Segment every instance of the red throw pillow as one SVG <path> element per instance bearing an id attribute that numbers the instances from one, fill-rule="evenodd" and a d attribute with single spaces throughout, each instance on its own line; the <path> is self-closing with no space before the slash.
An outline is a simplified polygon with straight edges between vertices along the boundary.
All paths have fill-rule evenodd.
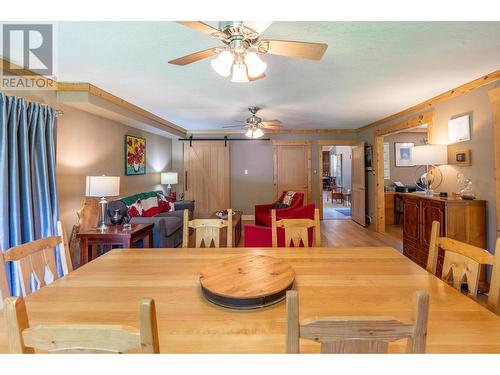
<path id="1" fill-rule="evenodd" d="M 171 207 L 169 202 L 165 201 L 161 201 L 159 204 L 159 212 L 169 212 L 171 211 Z"/>
<path id="2" fill-rule="evenodd" d="M 143 217 L 153 217 L 157 215 L 161 212 L 159 207 L 157 205 L 156 207 L 152 207 L 147 210 L 143 211 Z"/>
<path id="3" fill-rule="evenodd" d="M 128 215 L 131 217 L 135 217 L 140 216 L 140 214 L 137 208 L 135 207 L 137 206 L 130 206 L 128 210 Z"/>

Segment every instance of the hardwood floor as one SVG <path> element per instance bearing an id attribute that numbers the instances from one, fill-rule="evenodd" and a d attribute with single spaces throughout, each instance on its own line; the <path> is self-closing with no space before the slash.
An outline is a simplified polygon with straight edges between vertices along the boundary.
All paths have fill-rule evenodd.
<path id="1" fill-rule="evenodd" d="M 339 246 L 343 247 L 354 246 L 390 246 L 395 248 L 401 252 L 403 251 L 402 240 L 403 236 L 402 231 L 402 227 L 397 225 L 389 225 L 386 229 L 386 233 L 381 234 L 363 227 L 351 220 L 321 220 L 321 245 L 324 247 L 335 247 Z M 238 246 L 243 247 L 243 235 Z M 242 224 L 254 224 L 250 221 L 243 221 Z"/>

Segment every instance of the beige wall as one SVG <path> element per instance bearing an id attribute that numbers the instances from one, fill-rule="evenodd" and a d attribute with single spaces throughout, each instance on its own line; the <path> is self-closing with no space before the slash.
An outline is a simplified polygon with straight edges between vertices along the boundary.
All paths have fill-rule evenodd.
<path id="1" fill-rule="evenodd" d="M 467 177 L 472 179 L 478 199 L 487 200 L 487 227 L 488 249 L 493 252 L 496 239 L 496 226 L 495 211 L 496 207 L 495 196 L 495 180 L 493 134 L 493 124 L 492 111 L 487 92 L 492 88 L 500 86 L 500 82 L 496 82 L 470 92 L 448 100 L 432 108 L 435 112 L 432 134 L 433 144 L 448 144 L 448 121 L 452 116 L 472 111 L 472 126 L 471 141 L 462 144 L 471 148 L 471 154 L 472 166 L 462 167 L 448 165 L 439 167 L 443 173 L 443 184 L 436 190 L 451 193 L 458 189 L 456 178 L 457 172 L 461 172 Z M 375 179 L 373 173 L 368 173 L 368 212 L 373 218 L 375 213 L 375 203 L 373 198 L 375 193 Z M 372 145 L 374 141 L 374 131 L 381 127 L 400 122 L 418 115 L 414 114 L 359 133 L 360 140 L 365 141 Z"/>
<path id="2" fill-rule="evenodd" d="M 161 189 L 159 173 L 171 169 L 172 142 L 170 138 L 166 138 L 133 128 L 111 120 L 56 103 L 55 92 L 16 92 L 11 94 L 59 108 L 64 111 L 64 115 L 58 118 L 57 131 L 57 181 L 59 200 L 59 213 L 68 234 L 71 233 L 71 228 L 77 221 L 76 211 L 81 207 L 85 193 L 85 176 L 90 175 L 107 175 L 120 176 L 120 195 L 124 196 L 139 192 Z M 124 176 L 124 137 L 128 134 L 146 138 L 146 175 Z"/>
<path id="3" fill-rule="evenodd" d="M 57 168 L 59 203 L 60 216 L 67 228 L 77 221 L 76 212 L 80 207 L 85 194 L 85 176 L 90 175 L 107 175 L 120 176 L 120 196 L 125 196 L 140 192 L 162 189 L 159 173 L 171 169 L 171 140 L 166 138 L 123 125 L 119 123 L 68 107 L 64 111 L 64 115 L 58 123 L 57 158 Z M 126 134 L 142 137 L 146 139 L 146 175 L 124 176 L 124 138 Z"/>
<path id="4" fill-rule="evenodd" d="M 384 186 L 392 185 L 394 181 L 400 181 L 405 184 L 409 184 L 414 185 L 415 183 L 416 167 L 396 167 L 395 152 L 394 143 L 414 143 L 416 146 L 424 144 L 423 140 L 427 138 L 427 133 L 407 132 L 402 132 L 384 137 L 384 143 L 389 143 L 390 159 L 390 179 L 384 181 Z"/>

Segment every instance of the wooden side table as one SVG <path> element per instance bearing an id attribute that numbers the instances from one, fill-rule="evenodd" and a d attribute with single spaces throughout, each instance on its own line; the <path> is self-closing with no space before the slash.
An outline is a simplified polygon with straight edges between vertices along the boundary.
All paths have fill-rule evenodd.
<path id="1" fill-rule="evenodd" d="M 80 243 L 80 267 L 92 260 L 92 245 L 101 245 L 112 248 L 115 245 L 121 245 L 125 248 L 129 248 L 142 238 L 144 247 L 151 247 L 153 242 L 153 233 L 152 235 L 153 224 L 131 224 L 132 226 L 130 230 L 123 230 L 123 225 L 110 225 L 105 233 L 95 229 L 91 229 L 80 232 L 78 236 Z"/>

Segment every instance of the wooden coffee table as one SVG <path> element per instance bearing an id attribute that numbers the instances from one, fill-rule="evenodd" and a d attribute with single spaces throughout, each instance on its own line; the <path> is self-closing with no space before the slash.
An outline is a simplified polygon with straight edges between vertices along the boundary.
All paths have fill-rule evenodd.
<path id="1" fill-rule="evenodd" d="M 137 242 L 142 239 L 144 248 L 148 248 L 152 246 L 153 238 L 152 230 L 153 228 L 153 224 L 131 224 L 131 230 L 123 230 L 123 225 L 109 225 L 107 232 L 101 232 L 97 229 L 89 229 L 81 232 L 77 235 L 80 241 L 80 267 L 92 260 L 92 245 L 102 245 L 111 248 L 115 245 L 120 245 L 124 248 L 130 248 Z"/>
<path id="2" fill-rule="evenodd" d="M 239 243 L 241 236 L 242 228 L 242 224 L 241 220 L 243 212 L 241 211 L 234 211 L 233 219 L 233 246 L 230 247 L 237 247 Z M 227 247 L 227 228 L 222 228 L 220 234 L 220 247 Z M 214 213 L 209 218 L 219 218 Z"/>

